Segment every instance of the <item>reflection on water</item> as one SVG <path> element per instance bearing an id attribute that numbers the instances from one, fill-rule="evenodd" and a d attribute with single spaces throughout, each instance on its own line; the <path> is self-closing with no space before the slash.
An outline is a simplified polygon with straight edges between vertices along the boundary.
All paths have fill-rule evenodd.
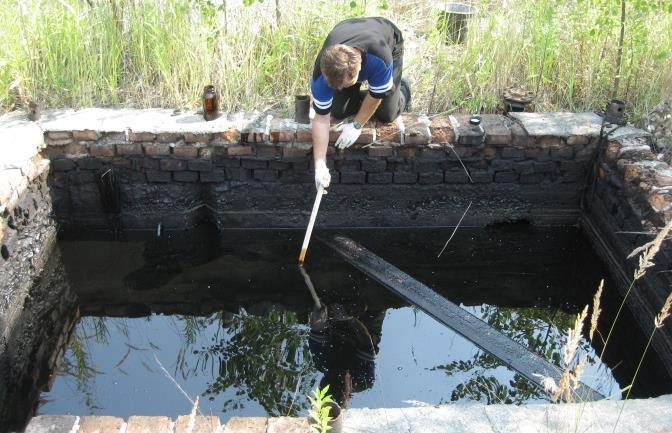
<path id="1" fill-rule="evenodd" d="M 324 309 L 317 311 L 295 264 L 302 233 L 226 233 L 216 236 L 207 231 L 157 240 L 137 239 L 123 242 L 63 241 L 60 245 L 71 286 L 78 294 L 83 315 L 52 390 L 42 394 L 41 414 L 176 415 L 188 413 L 192 406 L 185 396 L 201 395 L 201 411 L 221 416 L 294 415 L 306 412 L 310 390 L 328 383 L 336 399 L 348 407 L 399 407 L 472 400 L 490 403 L 515 403 L 546 401 L 543 392 L 462 337 L 392 295 L 343 262 L 318 242 L 311 246 L 310 272 Z M 437 261 L 436 256 L 449 232 L 353 234 L 363 244 L 513 339 L 559 365 L 566 334 L 580 308 L 590 300 L 603 270 L 575 231 L 461 231 L 453 240 L 454 246 Z M 614 373 L 601 362 L 585 338 L 579 350 L 589 356 L 583 381 L 604 395 L 620 399 L 619 386 L 613 375 L 627 377 L 616 360 Z"/>

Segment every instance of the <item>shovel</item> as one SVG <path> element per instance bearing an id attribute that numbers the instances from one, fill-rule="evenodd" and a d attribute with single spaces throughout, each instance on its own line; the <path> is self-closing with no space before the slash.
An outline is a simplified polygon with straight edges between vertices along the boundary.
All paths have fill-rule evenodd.
<path id="1" fill-rule="evenodd" d="M 304 239 L 299 258 L 299 265 L 302 266 L 304 262 L 308 246 L 314 225 L 321 200 L 322 196 L 325 192 L 323 187 L 319 186 L 311 214 L 309 222 Z"/>

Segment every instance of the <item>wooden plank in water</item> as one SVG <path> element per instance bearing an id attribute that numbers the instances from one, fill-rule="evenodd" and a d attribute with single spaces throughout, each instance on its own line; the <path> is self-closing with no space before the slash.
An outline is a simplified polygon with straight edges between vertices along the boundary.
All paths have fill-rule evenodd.
<path id="1" fill-rule="evenodd" d="M 337 235 L 323 241 L 354 266 L 384 286 L 419 308 L 432 317 L 474 343 L 478 347 L 496 357 L 504 364 L 518 372 L 543 390 L 542 376 L 549 377 L 559 383 L 562 372 L 555 365 L 511 339 L 470 313 L 444 298 L 427 286 L 417 281 L 397 268 L 345 236 Z M 594 401 L 604 399 L 602 395 L 582 383 L 573 397 L 574 401 Z"/>

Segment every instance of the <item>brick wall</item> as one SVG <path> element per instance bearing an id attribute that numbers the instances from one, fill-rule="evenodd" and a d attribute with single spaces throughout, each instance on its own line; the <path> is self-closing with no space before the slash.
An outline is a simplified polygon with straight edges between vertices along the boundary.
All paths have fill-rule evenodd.
<path id="1" fill-rule="evenodd" d="M 595 174 L 584 197 L 582 226 L 591 239 L 594 247 L 607 263 L 621 293 L 625 295 L 633 280 L 634 271 L 639 265 L 639 254 L 628 258 L 633 250 L 652 240 L 662 227 L 672 219 L 672 168 L 652 152 L 650 138 L 626 134 L 620 137 L 614 137 L 605 144 L 595 164 Z M 654 320 L 672 288 L 672 243 L 668 240 L 663 243 L 654 260 L 654 266 L 648 269 L 644 277 L 634 283 L 628 299 L 628 305 L 644 331 L 645 336 L 653 332 Z M 652 344 L 663 360 L 668 373 L 672 375 L 672 334 L 669 324 L 657 332 Z"/>
<path id="2" fill-rule="evenodd" d="M 333 185 L 323 203 L 320 225 L 394 225 L 454 225 L 470 202 L 472 207 L 464 222 L 481 225 L 499 221 L 526 219 L 542 224 L 574 224 L 578 219 L 579 194 L 588 162 L 597 145 L 596 134 L 532 135 L 514 119 L 497 115 L 485 115 L 481 126 L 468 125 L 468 115 L 423 117 L 405 114 L 399 124 L 367 124 L 355 146 L 341 152 L 332 147 L 338 137 L 337 126 L 332 126 L 328 156 Z M 217 221 L 221 227 L 262 226 L 303 227 L 314 196 L 311 128 L 274 115 L 228 114 L 215 130 L 190 132 L 148 125 L 142 130 L 109 131 L 86 129 L 54 130 L 59 124 L 47 124 L 44 155 L 51 160 L 51 187 L 56 215 L 62 226 L 102 228 L 106 223 L 94 179 L 103 171 L 113 167 L 123 189 L 122 224 L 128 228 L 152 228 L 161 220 L 165 227 L 181 227 L 206 216 Z"/>

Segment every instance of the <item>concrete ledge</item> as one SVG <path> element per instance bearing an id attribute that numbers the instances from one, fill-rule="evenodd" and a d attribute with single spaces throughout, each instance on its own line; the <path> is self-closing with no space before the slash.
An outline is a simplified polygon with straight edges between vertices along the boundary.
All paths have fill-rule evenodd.
<path id="1" fill-rule="evenodd" d="M 658 433 L 672 431 L 672 395 L 650 399 L 622 401 L 604 401 L 574 404 L 502 405 L 457 404 L 428 407 L 376 409 L 350 409 L 343 412 L 345 433 L 440 433 L 563 432 L 600 432 L 637 433 L 645 432 Z M 195 417 L 193 432 L 215 433 L 307 433 L 310 427 L 306 418 L 245 418 L 233 417 L 227 424 L 220 426 L 216 417 Z M 117 418 L 101 417 L 39 416 L 32 419 L 25 433 L 83 433 L 82 426 L 98 427 L 100 432 L 114 433 L 127 431 L 128 424 Z M 166 431 L 166 417 L 143 417 L 144 431 L 171 432 L 182 431 L 172 422 Z"/>
<path id="2" fill-rule="evenodd" d="M 519 121 L 529 134 L 535 136 L 550 136 L 567 138 L 573 136 L 598 137 L 599 135 L 602 123 L 602 117 L 592 112 L 578 113 L 561 112 L 543 113 L 521 113 L 513 112 L 508 115 Z"/>
<path id="3" fill-rule="evenodd" d="M 447 432 L 460 433 L 474 432 L 485 433 L 518 432 L 610 432 L 614 431 L 619 433 L 666 432 L 672 430 L 672 396 L 667 395 L 653 399 L 627 401 L 624 407 L 622 401 L 604 401 L 581 404 L 547 404 L 518 406 L 504 405 L 455 404 L 436 407 L 422 407 L 403 409 L 356 409 L 346 411 L 344 421 L 347 432 L 389 433 L 443 433 Z M 619 420 L 619 413 L 622 407 L 623 411 Z"/>

